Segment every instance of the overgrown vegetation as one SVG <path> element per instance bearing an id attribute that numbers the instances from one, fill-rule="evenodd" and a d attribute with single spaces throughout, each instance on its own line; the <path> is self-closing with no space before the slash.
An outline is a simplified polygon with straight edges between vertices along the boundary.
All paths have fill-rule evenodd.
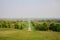
<path id="1" fill-rule="evenodd" d="M 60 30 L 60 24 L 51 23 L 49 28 L 50 30 L 59 32 Z"/>
<path id="2" fill-rule="evenodd" d="M 60 24 L 59 20 L 55 21 L 57 20 L 31 20 L 32 27 L 36 30 L 42 31 L 46 31 L 50 30 L 53 31 L 60 32 Z M 28 21 L 26 20 L 0 20 L 0 28 L 7 28 L 18 29 L 22 30 L 26 28 L 28 28 Z"/>
<path id="3" fill-rule="evenodd" d="M 53 31 L 60 32 L 60 23 L 56 21 L 47 21 L 49 20 L 42 21 L 38 20 L 40 21 L 34 20 L 36 21 L 31 21 L 32 25 L 35 29 L 35 30 L 46 31 L 50 30 Z"/>
<path id="4" fill-rule="evenodd" d="M 26 19 L 25 21 L 21 20 L 0 20 L 0 40 L 60 40 L 60 22 L 53 20 L 54 21 L 50 20 L 31 20 L 30 23 L 31 21 L 30 25 L 31 29 L 35 29 L 34 30 L 33 32 L 33 30 L 28 32 L 27 28 L 30 27 L 28 25 L 28 21 Z M 32 27 L 33 27 L 34 28 L 32 28 Z M 18 29 L 18 30 L 17 31 L 17 29 Z M 27 31 L 26 32 L 26 30 L 27 30 Z"/>
<path id="5" fill-rule="evenodd" d="M 27 25 L 27 21 L 23 21 L 22 19 L 22 21 L 18 20 L 14 21 L 15 20 L 0 20 L 0 28 L 7 28 L 18 29 L 22 30 L 23 29 L 26 27 L 27 27 L 28 23 Z"/>

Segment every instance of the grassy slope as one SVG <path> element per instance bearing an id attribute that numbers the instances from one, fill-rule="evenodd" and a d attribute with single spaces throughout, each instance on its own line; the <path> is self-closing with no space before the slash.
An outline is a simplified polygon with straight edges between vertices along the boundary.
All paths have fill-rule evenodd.
<path id="1" fill-rule="evenodd" d="M 60 40 L 60 32 L 53 32 L 41 31 L 31 31 L 31 32 L 20 30 L 10 30 L 4 31 L 6 30 L 1 31 L 0 29 L 0 40 Z"/>

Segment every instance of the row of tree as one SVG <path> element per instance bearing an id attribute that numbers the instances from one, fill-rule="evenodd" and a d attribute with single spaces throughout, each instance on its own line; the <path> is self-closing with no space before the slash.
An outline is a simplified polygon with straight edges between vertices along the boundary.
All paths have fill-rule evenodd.
<path id="1" fill-rule="evenodd" d="M 19 20 L 15 21 L 11 21 L 5 20 L 0 20 L 0 28 L 9 28 L 18 29 L 22 29 L 20 30 L 25 29 L 23 28 L 27 26 L 27 21 L 17 21 Z"/>
<path id="2" fill-rule="evenodd" d="M 55 23 L 48 21 L 42 23 L 40 22 L 35 22 L 31 21 L 32 25 L 35 29 L 36 30 L 46 31 L 49 30 L 60 32 L 60 23 Z"/>
<path id="3" fill-rule="evenodd" d="M 35 30 L 39 30 L 44 31 L 50 30 L 60 32 L 60 23 L 56 22 L 55 22 L 51 21 L 53 22 L 49 21 L 44 21 L 46 22 L 42 21 L 43 22 L 39 21 L 35 22 L 37 21 L 31 21 L 31 23 Z M 13 21 L 5 20 L 0 20 L 0 28 L 10 28 L 17 29 L 21 29 L 21 30 L 25 28 L 26 27 L 27 29 L 28 25 L 28 21 L 20 21 L 16 20 L 18 21 L 11 20 Z"/>

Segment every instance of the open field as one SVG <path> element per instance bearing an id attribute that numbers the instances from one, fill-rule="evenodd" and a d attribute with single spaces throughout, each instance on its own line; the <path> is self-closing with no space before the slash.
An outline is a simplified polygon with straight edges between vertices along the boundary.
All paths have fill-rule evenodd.
<path id="1" fill-rule="evenodd" d="M 60 32 L 56 32 L 48 31 L 32 31 L 30 32 L 22 30 L 18 30 L 14 29 L 11 30 L 5 29 L 6 30 L 0 29 L 0 40 L 60 40 Z"/>
<path id="2" fill-rule="evenodd" d="M 60 40 L 60 20 L 24 20 L 26 21 L 22 20 L 0 20 L 0 40 Z M 28 32 L 28 30 L 29 30 L 29 31 Z M 30 30 L 31 30 L 31 31 L 30 32 Z"/>

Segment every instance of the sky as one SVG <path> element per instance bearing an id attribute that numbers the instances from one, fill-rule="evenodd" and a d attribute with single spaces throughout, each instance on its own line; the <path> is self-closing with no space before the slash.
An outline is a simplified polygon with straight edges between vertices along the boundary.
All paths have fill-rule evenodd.
<path id="1" fill-rule="evenodd" d="M 0 0 L 0 18 L 60 18 L 60 0 Z"/>

